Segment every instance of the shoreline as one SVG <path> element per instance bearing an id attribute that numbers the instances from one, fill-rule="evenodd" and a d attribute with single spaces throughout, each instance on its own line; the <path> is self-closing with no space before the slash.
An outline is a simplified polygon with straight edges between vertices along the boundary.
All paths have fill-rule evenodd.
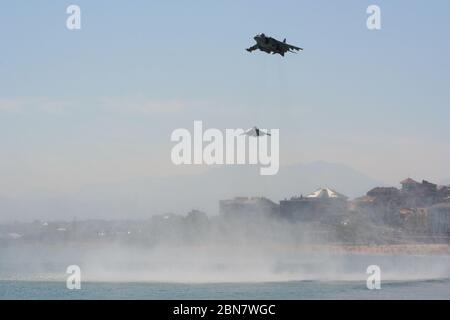
<path id="1" fill-rule="evenodd" d="M 324 244 L 315 244 L 311 243 L 305 244 L 295 244 L 289 243 L 285 244 L 253 243 L 244 242 L 242 243 L 228 243 L 230 244 L 219 243 L 206 245 L 198 244 L 168 244 L 148 246 L 142 245 L 135 245 L 119 243 L 103 243 L 89 244 L 85 243 L 49 244 L 40 244 L 24 243 L 12 245 L 0 245 L 0 250 L 10 250 L 14 248 L 23 247 L 40 248 L 44 250 L 49 249 L 63 250 L 72 249 L 104 249 L 125 248 L 148 251 L 157 250 L 174 250 L 185 249 L 206 250 L 211 249 L 216 250 L 235 249 L 239 251 L 243 249 L 262 250 L 272 250 L 280 252 L 285 251 L 293 254 L 298 253 L 356 254 L 367 255 L 377 255 L 381 254 L 392 255 L 432 255 L 436 254 L 443 255 L 450 255 L 450 244 L 444 243 L 418 243 L 396 244 L 338 244 L 334 243 Z"/>
<path id="2" fill-rule="evenodd" d="M 325 252 L 336 254 L 344 253 L 376 255 L 380 254 L 395 255 L 431 255 L 435 254 L 450 255 L 450 244 L 382 244 L 378 245 L 356 244 L 328 244 L 324 245 L 311 245 L 308 251 Z"/>

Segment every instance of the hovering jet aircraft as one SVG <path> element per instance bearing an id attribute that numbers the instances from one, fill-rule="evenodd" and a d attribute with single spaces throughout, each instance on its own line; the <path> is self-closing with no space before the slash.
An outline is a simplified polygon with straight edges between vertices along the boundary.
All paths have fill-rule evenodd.
<path id="1" fill-rule="evenodd" d="M 267 132 L 262 131 L 258 128 L 256 126 L 250 129 L 249 129 L 242 134 L 242 135 L 246 135 L 256 137 L 265 136 L 263 135 L 271 136 L 271 134 Z"/>
<path id="2" fill-rule="evenodd" d="M 287 52 L 295 53 L 294 50 L 298 51 L 303 49 L 286 43 L 286 39 L 283 40 L 283 42 L 277 40 L 271 37 L 268 37 L 263 33 L 255 36 L 254 39 L 257 43 L 252 47 L 245 49 L 250 52 L 258 49 L 267 53 L 278 54 L 282 56 Z"/>

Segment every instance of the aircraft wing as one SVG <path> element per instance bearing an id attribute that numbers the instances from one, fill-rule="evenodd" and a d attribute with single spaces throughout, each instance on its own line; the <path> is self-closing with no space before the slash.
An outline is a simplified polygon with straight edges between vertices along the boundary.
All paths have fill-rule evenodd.
<path id="1" fill-rule="evenodd" d="M 261 130 L 256 128 L 257 127 L 252 127 L 254 128 L 249 129 L 240 135 L 244 135 L 256 137 L 263 136 L 268 135 L 266 136 L 270 136 L 272 135 L 268 132 L 265 132 Z"/>
<path id="2" fill-rule="evenodd" d="M 246 49 L 248 52 L 251 52 L 257 49 L 258 49 L 258 45 L 255 45 L 251 47 Z"/>
<path id="3" fill-rule="evenodd" d="M 287 50 L 293 52 L 290 50 L 303 51 L 303 48 L 297 47 L 289 44 L 285 44 L 285 46 Z"/>
<path id="4" fill-rule="evenodd" d="M 298 51 L 303 51 L 303 48 L 297 47 L 289 44 L 285 42 L 287 40 L 285 40 L 282 42 L 277 40 L 279 46 L 281 46 L 285 51 L 294 52 L 293 50 Z"/>
<path id="5" fill-rule="evenodd" d="M 257 136 L 256 130 L 255 128 L 251 128 L 247 130 L 243 133 L 241 134 L 244 135 L 253 136 Z"/>

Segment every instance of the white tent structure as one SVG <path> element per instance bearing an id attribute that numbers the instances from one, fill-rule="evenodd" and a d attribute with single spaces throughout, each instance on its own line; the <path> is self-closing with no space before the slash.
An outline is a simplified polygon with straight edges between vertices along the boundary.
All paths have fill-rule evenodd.
<path id="1" fill-rule="evenodd" d="M 349 199 L 345 196 L 331 189 L 327 188 L 320 188 L 315 191 L 314 192 L 307 195 L 306 194 L 306 198 L 310 198 L 310 199 L 314 198 L 319 199 L 338 199 L 345 200 Z"/>

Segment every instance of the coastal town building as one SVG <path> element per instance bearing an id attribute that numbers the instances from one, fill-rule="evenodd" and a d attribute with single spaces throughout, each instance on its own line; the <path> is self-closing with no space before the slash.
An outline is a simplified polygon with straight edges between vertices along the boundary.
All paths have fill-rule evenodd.
<path id="1" fill-rule="evenodd" d="M 428 232 L 434 235 L 450 235 L 450 203 L 441 203 L 434 205 L 427 210 L 428 218 Z"/>
<path id="2" fill-rule="evenodd" d="M 377 187 L 367 192 L 366 196 L 355 199 L 352 203 L 351 207 L 353 211 L 361 212 L 368 216 L 376 223 L 381 223 L 389 226 L 403 229 L 411 234 L 430 235 L 441 235 L 446 233 L 450 235 L 450 197 L 450 189 L 447 185 L 439 187 L 435 184 L 425 180 L 419 182 L 411 178 L 408 178 L 400 182 L 401 189 L 390 187 Z"/>
<path id="3" fill-rule="evenodd" d="M 422 183 L 416 181 L 411 178 L 408 178 L 400 182 L 401 186 L 402 184 L 402 191 L 407 192 L 418 192 L 431 193 L 436 191 L 437 189 L 437 185 L 433 183 L 431 183 L 425 180 L 422 181 Z"/>
<path id="4" fill-rule="evenodd" d="M 370 218 L 374 223 L 391 225 L 392 226 L 398 226 L 401 222 L 397 213 L 402 206 L 402 200 L 401 191 L 393 187 L 376 187 L 367 192 L 365 196 L 356 199 L 352 201 L 351 206 L 353 212 L 358 212 L 363 214 Z"/>
<path id="5" fill-rule="evenodd" d="M 330 222 L 335 220 L 346 213 L 348 208 L 348 198 L 345 196 L 329 188 L 320 188 L 315 191 L 305 196 L 301 195 L 300 197 L 294 197 L 280 201 L 280 213 L 281 217 L 294 221 L 299 221 L 308 222 L 315 221 Z"/>
<path id="6" fill-rule="evenodd" d="M 438 191 L 437 184 L 431 183 L 425 180 L 420 183 L 410 178 L 408 178 L 400 182 L 402 186 L 401 192 L 404 199 L 404 206 L 409 207 L 423 207 L 430 206 L 438 202 L 439 202 L 438 195 Z"/>
<path id="7" fill-rule="evenodd" d="M 224 200 L 219 201 L 219 210 L 220 214 L 226 217 L 247 217 L 251 216 L 256 217 L 271 217 L 269 216 L 275 217 L 279 215 L 279 205 L 268 199 L 264 197 L 235 197 L 234 199 Z"/>

